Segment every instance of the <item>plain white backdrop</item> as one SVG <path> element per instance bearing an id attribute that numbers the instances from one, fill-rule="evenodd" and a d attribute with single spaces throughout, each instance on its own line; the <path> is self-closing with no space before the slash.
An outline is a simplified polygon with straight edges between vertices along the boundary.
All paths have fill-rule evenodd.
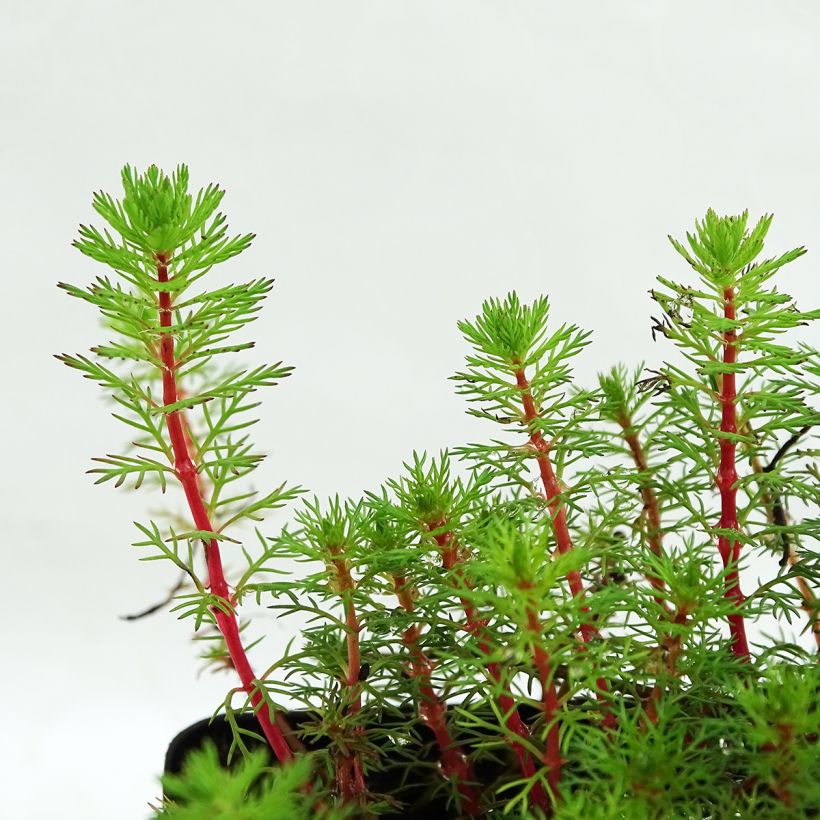
<path id="1" fill-rule="evenodd" d="M 105 337 L 93 310 L 57 291 L 57 280 L 85 283 L 101 270 L 69 246 L 79 222 L 96 220 L 89 203 L 93 189 L 118 193 L 120 166 L 188 162 L 195 186 L 218 180 L 227 190 L 224 208 L 235 231 L 258 233 L 253 248 L 226 267 L 225 278 L 276 275 L 277 284 L 254 330 L 258 361 L 284 360 L 297 368 L 292 378 L 265 394 L 257 440 L 271 455 L 259 474 L 260 485 L 291 479 L 320 494 L 356 494 L 393 474 L 414 449 L 436 450 L 494 433 L 467 415 L 447 380 L 465 353 L 454 322 L 477 312 L 482 299 L 516 289 L 526 299 L 548 292 L 555 318 L 594 329 L 594 343 L 577 365 L 584 381 L 618 361 L 658 363 L 671 351 L 650 338 L 648 290 L 657 274 L 687 276 L 665 235 L 682 235 L 710 205 L 722 212 L 776 213 L 769 246 L 778 252 L 805 243 L 811 252 L 786 270 L 780 284 L 806 308 L 817 307 L 820 236 L 820 6 L 813 2 L 540 2 L 520 0 L 181 2 L 29 2 L 0 0 L 0 241 L 2 385 L 0 462 L 3 738 L 0 753 L 3 817 L 126 820 L 145 818 L 167 742 L 176 731 L 213 711 L 233 679 L 197 675 L 188 627 L 165 613 L 132 625 L 117 617 L 151 603 L 174 579 L 166 567 L 136 562 L 132 520 L 147 520 L 159 499 L 91 484 L 90 457 L 117 451 L 128 431 L 112 419 L 98 389 L 53 360 L 53 352 L 82 352 Z M 274 657 L 289 629 L 270 621 L 263 657 Z"/>

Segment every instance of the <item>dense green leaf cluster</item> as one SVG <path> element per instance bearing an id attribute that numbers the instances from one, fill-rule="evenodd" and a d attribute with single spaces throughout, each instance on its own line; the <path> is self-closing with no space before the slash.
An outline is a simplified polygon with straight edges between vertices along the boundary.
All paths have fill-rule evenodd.
<path id="1" fill-rule="evenodd" d="M 178 775 L 165 775 L 162 780 L 167 800 L 154 816 L 171 820 L 270 820 L 274 818 L 289 818 L 296 820 L 320 817 L 324 820 L 341 820 L 348 813 L 338 810 L 330 809 L 315 814 L 309 795 L 303 790 L 311 775 L 310 759 L 306 757 L 285 768 L 270 769 L 265 752 L 250 753 L 232 769 L 224 768 L 213 745 L 209 744 L 187 758 L 183 772 Z"/>
<path id="2" fill-rule="evenodd" d="M 227 773 L 207 750 L 180 776 L 163 781 L 169 801 L 159 817 L 301 816 L 342 803 L 338 767 L 354 759 L 364 772 L 369 790 L 345 808 L 355 816 L 398 813 L 436 805 L 456 816 L 463 793 L 443 775 L 436 738 L 419 714 L 442 705 L 450 737 L 468 754 L 485 813 L 524 817 L 597 818 L 808 817 L 820 812 L 818 665 L 807 647 L 819 613 L 811 592 L 820 582 L 817 448 L 820 359 L 816 350 L 786 334 L 820 316 L 820 310 L 802 311 L 771 283 L 803 250 L 761 258 L 771 218 L 721 217 L 710 210 L 684 243 L 671 242 L 698 277 L 682 284 L 660 276 L 652 295 L 662 312 L 653 329 L 675 344 L 679 358 L 640 368 L 605 367 L 594 386 L 577 385 L 571 366 L 591 341 L 589 332 L 570 325 L 552 326 L 546 297 L 523 305 L 515 293 L 485 302 L 475 320 L 458 323 L 469 348 L 465 369 L 452 377 L 473 414 L 501 426 L 501 436 L 431 456 L 414 452 L 399 474 L 357 499 L 306 500 L 283 530 L 244 545 L 239 527 L 296 498 L 301 490 L 283 485 L 267 495 L 234 484 L 252 473 L 261 459 L 250 442 L 254 391 L 289 374 L 283 365 L 225 369 L 218 363 L 253 345 L 233 338 L 255 317 L 272 283 L 265 278 L 193 295 L 189 288 L 215 264 L 246 249 L 251 236 L 228 237 L 216 185 L 190 196 L 187 168 L 173 173 L 123 171 L 124 199 L 97 193 L 93 205 L 115 233 L 83 226 L 77 248 L 114 272 L 84 289 L 64 284 L 66 291 L 98 307 L 116 338 L 85 356 L 60 357 L 114 396 L 118 417 L 137 431 L 133 452 L 98 459 L 98 481 L 165 487 L 179 478 L 168 434 L 168 417 L 182 412 L 198 485 L 214 531 L 202 531 L 190 519 L 138 525 L 147 560 L 166 559 L 188 579 L 174 607 L 198 627 L 253 601 L 298 622 L 299 634 L 258 678 L 267 703 L 306 710 L 298 734 L 312 754 L 273 778 L 264 773 L 268 761 L 249 752 L 235 713 L 251 707 L 229 694 L 222 706 L 246 762 Z M 737 442 L 737 529 L 724 532 L 716 482 L 722 441 Z M 229 599 L 213 595 L 196 564 L 197 543 L 215 541 L 234 560 Z M 729 651 L 728 618 L 791 623 L 791 634 L 755 638 L 748 661 Z M 735 567 L 721 564 L 715 544 L 722 535 L 740 543 L 743 599 L 726 595 Z M 174 374 L 184 392 L 171 404 L 163 402 L 163 342 L 174 339 Z M 560 784 L 554 791 L 542 762 L 556 730 L 560 745 Z M 209 663 L 230 666 L 217 632 L 203 630 Z M 726 430 L 724 379 L 736 379 L 736 428 Z M 748 556 L 758 552 L 772 569 L 763 581 L 748 571 Z M 173 319 L 160 323 L 160 295 L 170 293 Z M 517 765 L 523 753 L 537 763 L 531 776 Z M 551 797 L 548 808 L 536 807 L 539 788 Z M 547 710 L 547 690 L 554 690 L 558 709 Z"/>

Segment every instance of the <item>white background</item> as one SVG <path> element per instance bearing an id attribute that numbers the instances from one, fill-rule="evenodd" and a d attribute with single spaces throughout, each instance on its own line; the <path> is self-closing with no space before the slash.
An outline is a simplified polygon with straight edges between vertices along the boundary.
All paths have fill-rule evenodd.
<path id="1" fill-rule="evenodd" d="M 460 366 L 464 350 L 454 322 L 477 312 L 482 299 L 515 288 L 525 298 L 548 292 L 554 316 L 595 330 L 594 345 L 577 364 L 582 380 L 618 361 L 658 363 L 670 350 L 651 341 L 648 290 L 658 272 L 686 278 L 688 271 L 666 242 L 668 232 L 681 236 L 710 205 L 722 212 L 776 212 L 769 248 L 777 252 L 804 243 L 811 253 L 788 268 L 780 283 L 806 309 L 817 306 L 820 235 L 820 6 L 813 2 L 589 2 L 329 0 L 325 2 L 19 2 L 0 0 L 0 323 L 3 383 L 0 465 L 3 737 L 0 750 L 4 818 L 142 818 L 157 787 L 165 746 L 175 732 L 215 709 L 230 680 L 197 675 L 188 626 L 165 614 L 131 625 L 117 616 L 149 604 L 174 578 L 164 566 L 136 562 L 132 520 L 147 520 L 158 499 L 91 485 L 89 457 L 117 451 L 128 432 L 110 417 L 99 390 L 50 358 L 53 352 L 79 352 L 106 339 L 91 309 L 56 290 L 56 280 L 84 283 L 102 270 L 69 246 L 79 222 L 98 221 L 89 206 L 93 189 L 118 193 L 120 166 L 188 162 L 195 186 L 216 180 L 228 189 L 224 206 L 234 230 L 259 234 L 251 250 L 227 266 L 226 277 L 277 276 L 277 285 L 255 329 L 258 360 L 293 363 L 295 376 L 267 394 L 257 440 L 271 453 L 259 481 L 294 480 L 320 494 L 355 494 L 395 473 L 414 448 L 434 450 L 494 433 L 466 415 L 446 378 Z M 271 622 L 265 657 L 273 657 L 287 630 Z"/>

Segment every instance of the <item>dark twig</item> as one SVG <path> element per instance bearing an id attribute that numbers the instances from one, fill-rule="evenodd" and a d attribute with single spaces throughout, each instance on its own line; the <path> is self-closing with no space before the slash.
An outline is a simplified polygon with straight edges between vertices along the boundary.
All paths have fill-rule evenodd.
<path id="1" fill-rule="evenodd" d="M 122 621 L 135 621 L 149 616 L 165 608 L 173 601 L 174 597 L 185 585 L 186 579 L 189 575 L 185 572 L 181 572 L 178 580 L 163 599 L 145 609 L 135 613 L 119 616 Z"/>
<path id="2" fill-rule="evenodd" d="M 796 433 L 789 437 L 775 454 L 770 463 L 762 468 L 762 474 L 773 472 L 778 463 L 799 440 L 806 433 L 811 429 L 811 425 L 806 425 Z M 786 527 L 788 522 L 785 507 L 779 493 L 775 492 L 770 496 L 771 511 L 773 523 L 779 527 Z M 791 542 L 787 532 L 783 531 L 779 534 L 782 550 L 782 556 L 778 565 L 782 567 L 788 565 L 791 552 Z"/>

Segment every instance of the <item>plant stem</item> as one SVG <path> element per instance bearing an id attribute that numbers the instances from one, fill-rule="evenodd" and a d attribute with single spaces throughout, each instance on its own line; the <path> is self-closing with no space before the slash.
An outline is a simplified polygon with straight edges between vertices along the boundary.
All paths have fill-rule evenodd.
<path id="1" fill-rule="evenodd" d="M 644 507 L 644 511 L 647 521 L 647 538 L 650 550 L 659 558 L 663 555 L 661 522 L 658 501 L 650 482 L 646 477 L 640 480 L 640 491 Z M 639 473 L 645 474 L 648 470 L 647 460 L 631 418 L 626 412 L 621 412 L 617 420 L 623 431 L 623 437 L 630 450 L 634 462 Z M 658 576 L 648 575 L 647 579 L 654 589 L 660 592 L 664 589 L 664 583 Z M 655 600 L 657 604 L 665 607 L 665 601 L 657 594 Z"/>
<path id="2" fill-rule="evenodd" d="M 553 796 L 556 800 L 560 799 L 559 782 L 560 784 L 562 760 L 560 754 L 560 741 L 559 728 L 555 719 L 560 707 L 552 673 L 549 655 L 540 643 L 543 630 L 543 626 L 538 616 L 536 608 L 531 606 L 527 610 L 527 627 L 533 636 L 533 648 L 534 662 L 542 689 L 542 698 L 545 726 L 548 727 L 543 761 L 548 773 L 547 778 Z M 519 587 L 525 595 L 531 587 L 529 583 Z"/>
<path id="3" fill-rule="evenodd" d="M 149 606 L 138 612 L 119 617 L 123 620 L 128 621 L 135 621 L 145 618 L 170 605 L 176 595 L 185 585 L 189 577 L 187 573 L 183 571 L 177 581 L 169 590 L 164 597 L 154 604 Z M 189 453 L 197 453 L 190 434 L 190 430 L 184 410 L 179 410 L 180 418 L 185 440 Z M 197 473 L 197 484 L 201 497 L 205 497 L 201 475 Z M 178 400 L 184 398 L 184 393 L 177 382 L 177 392 Z M 158 359 L 162 355 L 158 350 L 154 350 L 155 355 Z M 199 458 L 195 454 L 195 459 Z"/>
<path id="4" fill-rule="evenodd" d="M 653 489 L 647 480 L 642 480 L 640 485 L 645 514 L 648 522 L 648 531 L 647 536 L 650 549 L 659 559 L 663 554 L 661 521 L 659 504 Z M 648 469 L 646 457 L 629 415 L 625 412 L 621 412 L 616 420 L 623 430 L 624 439 L 630 450 L 636 467 L 640 473 L 646 473 Z M 681 636 L 677 634 L 666 638 L 661 643 L 666 674 L 670 677 L 677 677 L 677 660 L 680 654 L 682 641 Z M 664 609 L 664 613 L 675 625 L 682 626 L 688 622 L 688 614 L 685 608 L 678 607 L 671 611 L 667 603 L 660 595 L 656 595 L 653 600 Z M 657 704 L 664 693 L 658 681 L 652 690 L 646 710 L 648 718 L 653 724 L 657 722 Z M 653 575 L 648 575 L 647 580 L 659 592 L 664 589 L 663 580 Z"/>
<path id="5" fill-rule="evenodd" d="M 540 431 L 531 426 L 537 415 L 529 384 L 523 369 L 519 368 L 515 373 L 517 385 L 521 393 L 529 435 L 530 442 L 537 452 L 537 459 L 551 516 L 552 526 L 558 549 L 563 555 L 572 551 L 572 543 L 566 519 L 566 511 L 560 501 L 560 488 L 549 457 L 550 448 Z M 572 570 L 567 573 L 568 584 L 573 595 L 583 602 L 584 596 L 583 583 L 580 574 L 577 570 Z M 585 621 L 579 626 L 585 644 L 598 635 L 597 629 L 589 621 Z M 587 605 L 581 605 L 581 612 L 585 614 L 590 613 Z"/>
<path id="6" fill-rule="evenodd" d="M 280 729 L 273 721 L 277 718 L 276 712 L 268 707 L 260 691 L 260 684 L 255 676 L 242 644 L 236 616 L 232 610 L 227 612 L 214 608 L 213 613 L 244 691 L 250 700 L 263 732 L 280 763 L 289 761 L 293 754 Z M 166 422 L 173 452 L 175 472 L 183 488 L 196 528 L 201 531 L 214 532 L 197 481 L 197 471 L 191 459 L 179 411 L 166 413 Z M 163 391 L 163 404 L 168 405 L 178 401 L 178 395 L 173 333 L 167 330 L 160 330 Z M 230 593 L 224 574 L 217 539 L 205 543 L 205 555 L 208 568 L 210 589 L 216 595 L 230 603 Z M 162 288 L 159 292 L 159 315 L 161 328 L 171 328 L 173 310 L 170 290 Z M 168 269 L 169 255 L 156 254 L 157 281 L 163 286 L 169 282 Z"/>
<path id="7" fill-rule="evenodd" d="M 461 746 L 451 737 L 447 724 L 447 706 L 437 695 L 431 683 L 433 664 L 420 646 L 420 629 L 414 623 L 403 632 L 402 641 L 409 650 L 411 661 L 410 673 L 419 683 L 419 714 L 422 721 L 433 733 L 440 751 L 440 762 L 443 776 L 448 779 L 455 779 L 462 802 L 462 810 L 470 817 L 478 817 L 481 813 L 478 797 L 472 784 L 476 782 L 472 768 Z M 404 611 L 411 614 L 415 608 L 412 591 L 405 576 L 392 576 L 396 596 Z"/>
<path id="8" fill-rule="evenodd" d="M 506 728 L 514 735 L 524 740 L 530 740 L 530 730 L 519 714 L 516 703 L 503 683 L 501 670 L 499 662 L 487 662 L 486 669 L 494 683 L 502 688 L 497 701 L 506 719 Z M 455 585 L 469 585 L 459 564 L 462 559 L 459 553 L 459 546 L 450 529 L 432 536 L 441 550 L 444 569 L 455 570 L 456 576 Z M 488 657 L 492 655 L 492 650 L 487 633 L 487 621 L 479 617 L 471 601 L 462 595 L 460 599 L 465 614 L 467 630 L 475 637 L 483 655 Z M 521 771 L 524 777 L 529 780 L 535 777 L 536 771 L 532 757 L 523 745 L 513 740 L 508 740 L 518 760 Z M 535 782 L 530 792 L 531 802 L 548 814 L 551 810 L 551 804 L 540 782 Z M 442 519 L 428 524 L 429 531 L 437 531 L 447 526 L 447 521 Z"/>
<path id="9" fill-rule="evenodd" d="M 529 383 L 522 367 L 518 366 L 515 372 L 517 386 L 521 394 L 525 418 L 529 432 L 529 439 L 537 454 L 537 460 L 545 491 L 552 526 L 559 552 L 567 555 L 573 547 L 566 516 L 566 510 L 560 499 L 560 487 L 554 472 L 549 455 L 550 446 L 533 423 L 538 417 Z M 572 594 L 580 601 L 582 617 L 588 615 L 589 607 L 583 603 L 585 595 L 580 573 L 576 570 L 572 570 L 567 573 L 567 580 Z M 585 617 L 579 626 L 583 643 L 587 644 L 599 635 L 597 628 Z M 610 691 L 605 679 L 599 677 L 596 682 L 599 690 L 598 696 L 600 701 Z M 613 713 L 607 708 L 604 719 L 604 726 L 611 729 L 615 726 L 616 720 Z"/>
<path id="10" fill-rule="evenodd" d="M 737 435 L 736 412 L 737 395 L 734 368 L 737 358 L 736 330 L 732 327 L 723 332 L 723 362 L 727 367 L 721 378 L 719 398 L 722 407 L 720 447 L 720 462 L 715 481 L 721 497 L 721 514 L 719 526 L 722 530 L 739 531 L 736 502 L 736 484 L 738 477 L 735 464 L 736 443 L 732 436 Z M 745 599 L 741 591 L 738 568 L 741 550 L 739 541 L 730 539 L 723 533 L 718 536 L 718 549 L 725 568 L 727 570 L 725 596 L 741 608 Z M 743 615 L 731 613 L 728 617 L 732 641 L 732 652 L 740 659 L 748 661 L 750 657 Z M 724 318 L 734 322 L 735 316 L 734 287 L 728 286 L 723 290 Z"/>
<path id="11" fill-rule="evenodd" d="M 361 652 L 359 636 L 361 629 L 358 619 L 353 598 L 355 586 L 347 563 L 339 547 L 331 547 L 332 562 L 337 576 L 338 588 L 344 604 L 346 630 L 347 662 L 347 677 L 342 681 L 348 693 L 349 714 L 357 715 L 361 709 Z M 361 757 L 357 751 L 350 751 L 346 753 L 336 752 L 336 772 L 337 788 L 344 803 L 361 802 L 367 793 Z M 357 725 L 354 729 L 354 735 L 363 735 L 363 728 Z"/>

